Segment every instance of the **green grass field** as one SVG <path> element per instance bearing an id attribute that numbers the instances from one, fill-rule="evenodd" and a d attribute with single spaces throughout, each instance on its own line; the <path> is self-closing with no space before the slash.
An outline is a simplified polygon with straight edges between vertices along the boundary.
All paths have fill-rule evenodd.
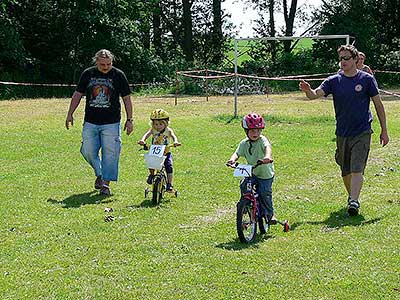
<path id="1" fill-rule="evenodd" d="M 257 41 L 238 40 L 238 66 L 242 66 L 243 62 L 253 60 L 253 59 L 248 53 L 249 48 L 251 43 L 257 43 Z M 312 47 L 313 41 L 312 39 L 308 38 L 303 38 L 305 39 L 300 39 L 297 44 L 294 51 L 296 51 L 300 49 L 308 49 Z M 227 57 L 229 61 L 234 62 L 235 57 L 234 44 L 234 40 L 233 38 L 230 42 L 230 46 L 232 50 L 227 52 Z"/>
<path id="2" fill-rule="evenodd" d="M 255 110 L 267 117 L 267 127 L 263 133 L 272 141 L 276 173 L 273 195 L 276 214 L 279 219 L 288 219 L 292 227 L 290 232 L 284 234 L 282 227 L 274 226 L 269 233 L 249 246 L 238 242 L 235 226 L 235 206 L 239 195 L 238 180 L 224 164 L 244 136 L 238 119 L 231 120 L 233 109 L 233 97 L 213 97 L 207 102 L 202 98 L 180 98 L 176 107 L 172 98 L 134 98 L 135 132 L 130 136 L 123 135 L 123 150 L 121 156 L 119 181 L 112 184 L 113 197 L 99 197 L 93 188 L 94 174 L 79 152 L 83 114 L 83 102 L 75 115 L 75 126 L 67 131 L 64 126 L 69 99 L 47 99 L 12 101 L 0 101 L 0 128 L 2 140 L 0 144 L 0 299 L 300 299 L 400 299 L 400 228 L 398 219 L 400 214 L 399 188 L 400 184 L 400 101 L 385 101 L 391 143 L 383 148 L 379 146 L 379 127 L 377 119 L 372 123 L 375 131 L 363 189 L 361 215 L 350 219 L 345 212 L 346 195 L 333 157 L 335 148 L 333 107 L 330 100 L 306 102 L 302 93 L 292 95 L 239 97 L 239 115 Z M 148 172 L 137 142 L 149 125 L 148 117 L 151 111 L 160 107 L 167 109 L 172 117 L 171 125 L 182 142 L 182 147 L 174 149 L 175 186 L 181 192 L 178 198 L 168 196 L 159 207 L 152 206 L 150 200 L 144 198 L 145 180 Z M 114 221 L 105 223 L 104 217 L 112 214 Z M 112 213 L 104 213 L 106 207 L 114 208 Z"/>

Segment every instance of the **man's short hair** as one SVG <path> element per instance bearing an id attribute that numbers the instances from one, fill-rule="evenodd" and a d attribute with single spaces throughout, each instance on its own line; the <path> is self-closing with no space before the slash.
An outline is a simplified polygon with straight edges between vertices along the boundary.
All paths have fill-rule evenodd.
<path id="1" fill-rule="evenodd" d="M 349 51 L 352 57 L 354 58 L 358 58 L 359 53 L 355 46 L 351 45 L 341 45 L 337 50 L 337 52 L 338 54 L 343 51 Z"/>

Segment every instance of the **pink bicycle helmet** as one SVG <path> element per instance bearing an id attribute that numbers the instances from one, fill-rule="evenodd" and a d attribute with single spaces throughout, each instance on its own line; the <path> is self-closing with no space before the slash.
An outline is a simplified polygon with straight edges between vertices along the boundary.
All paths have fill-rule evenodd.
<path id="1" fill-rule="evenodd" d="M 263 117 L 258 114 L 253 112 L 254 113 L 249 113 L 249 114 L 243 117 L 242 123 L 242 127 L 245 129 L 264 129 L 265 127 L 265 122 L 263 118 Z"/>

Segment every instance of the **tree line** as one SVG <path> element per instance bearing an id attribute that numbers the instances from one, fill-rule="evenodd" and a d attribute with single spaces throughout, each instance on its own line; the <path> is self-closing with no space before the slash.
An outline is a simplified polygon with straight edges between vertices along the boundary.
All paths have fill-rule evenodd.
<path id="1" fill-rule="evenodd" d="M 130 82 L 158 82 L 169 81 L 177 69 L 210 68 L 232 71 L 232 63 L 227 56 L 235 30 L 227 12 L 222 10 L 222 0 L 29 0 L 3 0 L 0 5 L 0 80 L 7 80 L 27 82 L 76 83 L 82 70 L 90 64 L 91 58 L 98 49 L 109 48 L 117 57 L 115 65 L 125 71 Z M 318 9 L 298 5 L 297 0 L 239 0 L 258 10 L 259 16 L 255 21 L 255 30 L 258 37 L 281 35 L 292 36 L 297 27 L 309 24 L 304 34 L 349 34 L 355 38 L 355 45 L 367 54 L 368 62 L 376 67 L 400 71 L 400 0 L 323 0 L 322 6 Z M 293 43 L 268 43 L 252 48 L 249 53 L 255 60 L 250 64 L 242 66 L 244 72 L 266 72 L 270 75 L 282 73 L 300 73 L 321 70 L 333 65 L 336 58 L 335 48 L 328 41 L 318 41 L 313 48 L 303 53 L 293 51 Z M 282 28 L 277 28 L 275 17 L 277 13 L 282 14 L 285 23 Z"/>

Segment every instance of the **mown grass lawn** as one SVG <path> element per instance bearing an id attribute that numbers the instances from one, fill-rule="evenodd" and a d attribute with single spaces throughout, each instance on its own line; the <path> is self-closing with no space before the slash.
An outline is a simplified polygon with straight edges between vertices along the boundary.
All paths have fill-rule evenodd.
<path id="1" fill-rule="evenodd" d="M 76 113 L 74 127 L 68 131 L 63 127 L 69 99 L 44 99 L 0 102 L 0 233 L 0 299 L 339 299 L 400 299 L 399 171 L 400 102 L 385 101 L 391 143 L 385 148 L 379 147 L 379 124 L 375 119 L 372 147 L 363 189 L 361 215 L 350 219 L 345 212 L 346 197 L 338 169 L 333 160 L 335 147 L 333 108 L 330 100 L 306 102 L 300 92 L 292 95 L 239 97 L 239 115 L 255 110 L 267 118 L 266 133 L 273 145 L 276 174 L 274 186 L 274 204 L 278 219 L 289 219 L 292 229 L 286 234 L 277 226 L 249 247 L 238 242 L 235 227 L 235 205 L 238 198 L 238 181 L 224 164 L 244 136 L 238 119 L 231 120 L 233 109 L 233 97 L 211 97 L 207 103 L 202 97 L 180 98 L 176 107 L 172 98 L 134 98 L 135 132 L 130 136 L 123 135 L 123 150 L 121 156 L 119 182 L 112 184 L 113 197 L 99 197 L 93 188 L 94 174 L 79 153 L 83 114 L 83 102 Z M 146 170 L 142 155 L 136 142 L 148 127 L 150 111 L 159 107 L 169 110 L 172 120 L 171 124 L 183 145 L 174 149 L 175 185 L 180 193 L 178 198 L 168 196 L 159 207 L 152 206 L 150 200 L 144 198 Z M 114 221 L 105 222 L 104 217 L 112 214 Z M 106 207 L 114 208 L 112 213 L 104 213 Z"/>
<path id="2" fill-rule="evenodd" d="M 238 66 L 241 66 L 244 62 L 253 60 L 253 58 L 249 55 L 249 51 L 252 45 L 255 45 L 260 42 L 259 40 L 249 41 L 243 40 L 239 40 L 237 41 L 238 61 Z M 314 42 L 312 39 L 308 38 L 299 39 L 295 47 L 295 52 L 300 50 L 303 49 L 310 49 L 312 46 Z M 231 50 L 227 52 L 227 58 L 230 62 L 234 63 L 235 55 L 235 49 L 234 51 L 235 44 L 235 40 L 233 39 L 229 41 Z M 282 44 L 282 41 L 278 42 Z M 294 43 L 295 41 L 291 42 Z"/>

